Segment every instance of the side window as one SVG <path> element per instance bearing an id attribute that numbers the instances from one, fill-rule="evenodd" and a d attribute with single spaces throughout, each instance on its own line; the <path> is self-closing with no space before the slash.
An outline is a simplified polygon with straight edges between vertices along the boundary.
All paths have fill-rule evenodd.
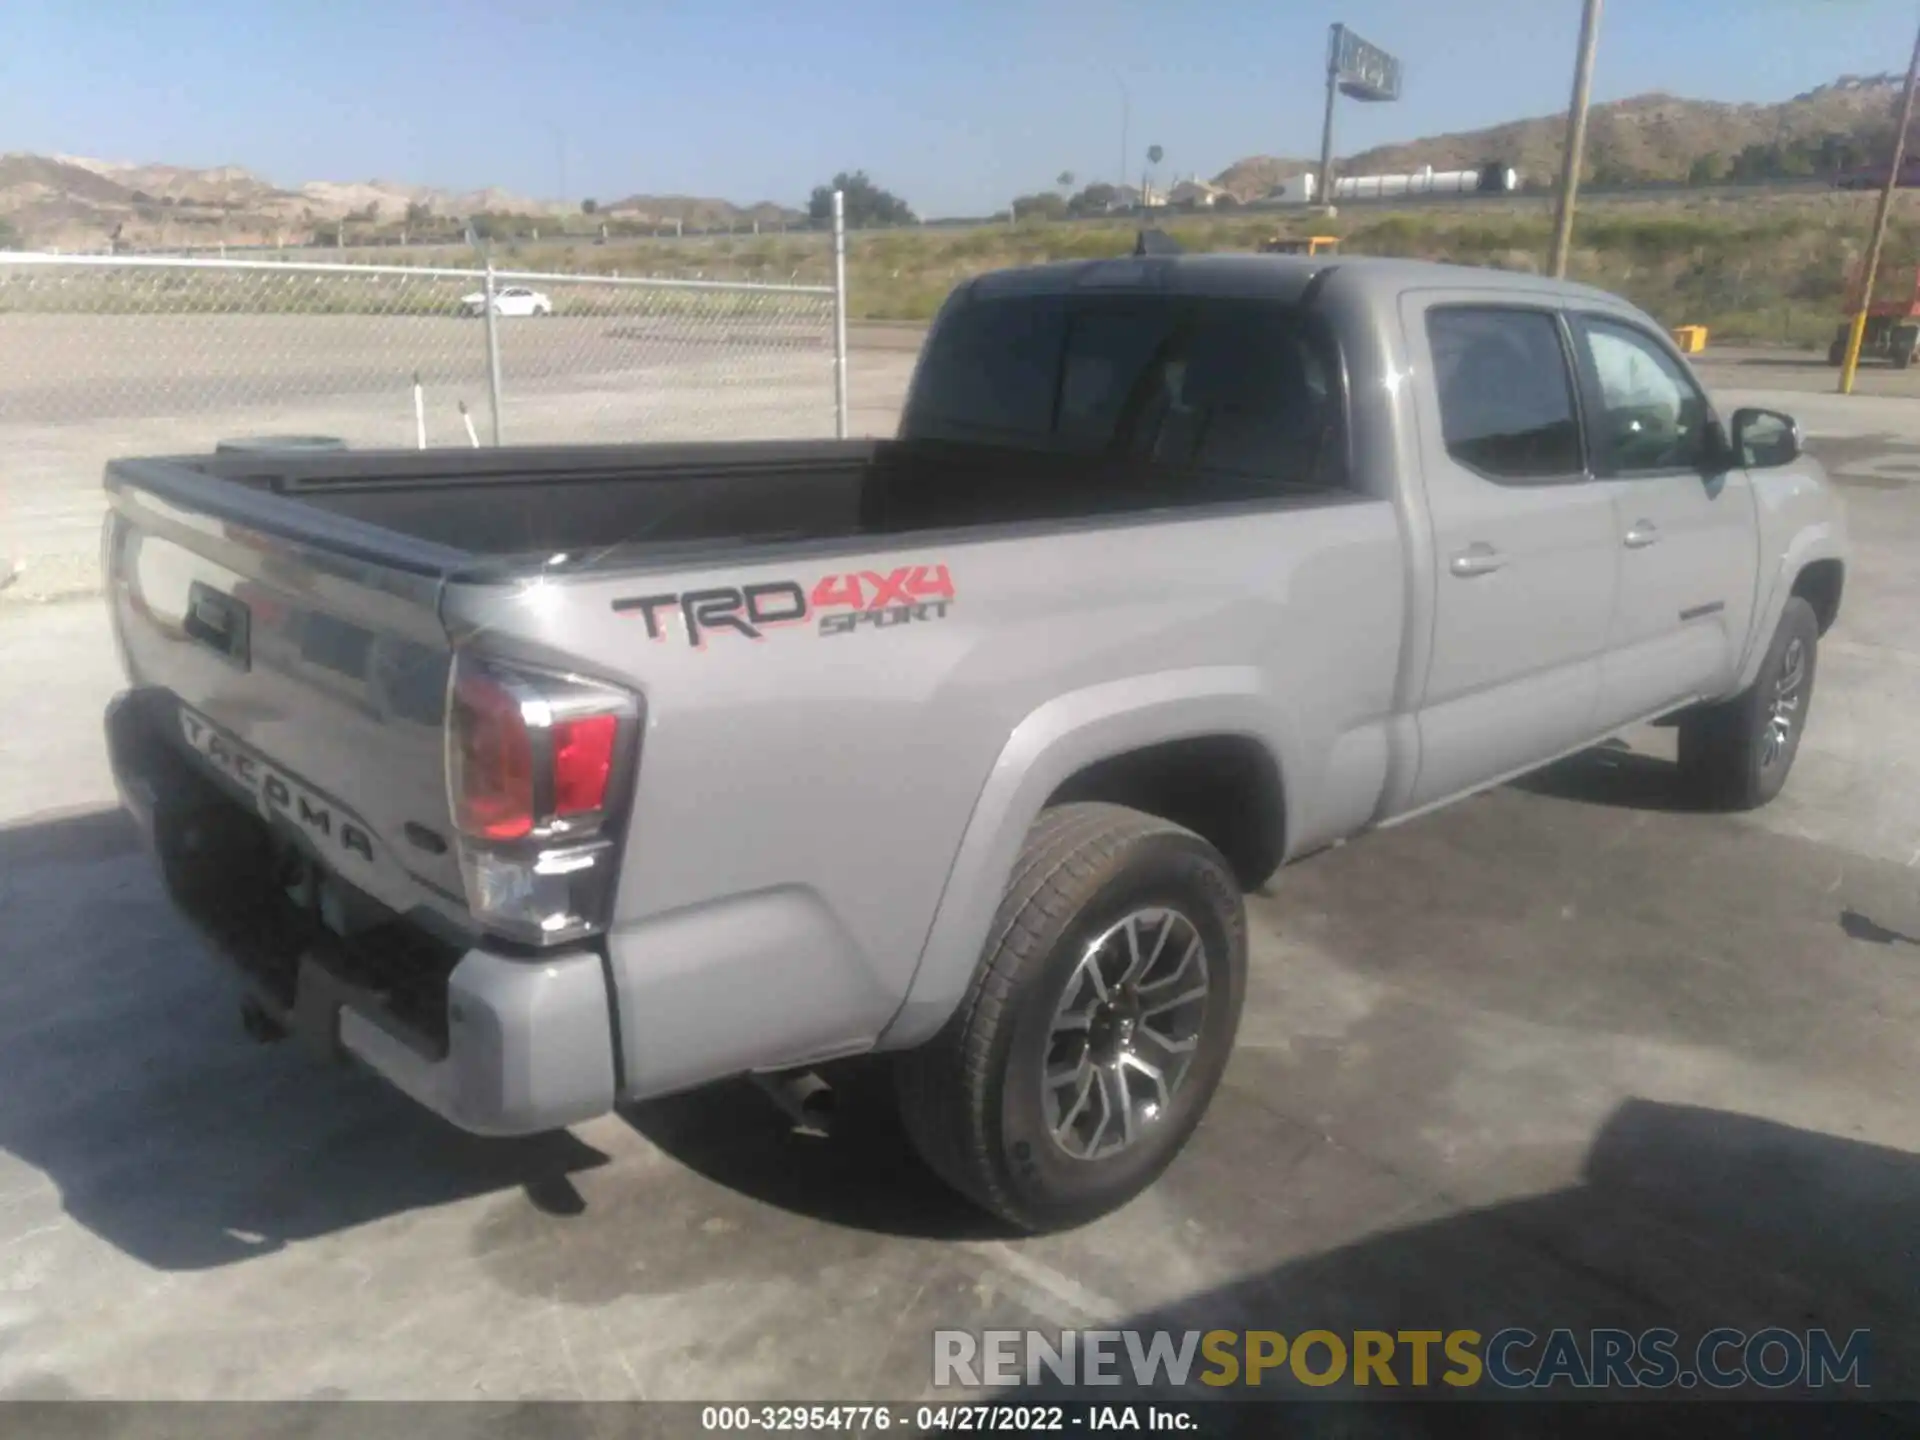
<path id="1" fill-rule="evenodd" d="M 1596 458 L 1603 473 L 1620 476 L 1695 468 L 1705 463 L 1709 409 L 1703 394 L 1675 359 L 1651 339 L 1629 325 L 1589 317 L 1582 324 L 1583 341 L 1598 390 L 1601 409 L 1594 423 Z"/>
<path id="2" fill-rule="evenodd" d="M 1576 477 L 1584 472 L 1573 386 L 1555 317 L 1548 312 L 1513 308 L 1445 307 L 1430 310 L 1427 319 L 1446 449 L 1456 461 L 1501 484 L 1527 484 Z"/>

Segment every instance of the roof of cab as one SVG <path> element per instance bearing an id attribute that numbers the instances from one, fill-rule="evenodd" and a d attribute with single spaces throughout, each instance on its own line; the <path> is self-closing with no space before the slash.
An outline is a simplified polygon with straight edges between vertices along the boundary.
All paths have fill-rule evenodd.
<path id="1" fill-rule="evenodd" d="M 1411 290 L 1474 288 L 1621 304 L 1619 298 L 1578 283 L 1525 273 L 1385 257 L 1221 253 L 1213 254 L 1131 256 L 1051 263 L 984 273 L 960 288 L 976 298 L 1133 290 L 1299 301 L 1316 275 L 1338 271 L 1346 284 L 1353 284 L 1384 297 Z"/>

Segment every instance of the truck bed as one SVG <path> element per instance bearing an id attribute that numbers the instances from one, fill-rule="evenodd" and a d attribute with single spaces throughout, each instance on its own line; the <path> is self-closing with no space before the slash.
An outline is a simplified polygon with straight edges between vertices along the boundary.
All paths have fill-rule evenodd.
<path id="1" fill-rule="evenodd" d="M 188 475 L 290 500 L 339 518 L 367 539 L 400 536 L 432 548 L 443 568 L 455 553 L 477 560 L 545 562 L 558 554 L 595 563 L 631 562 L 650 550 L 846 539 L 990 524 L 1076 519 L 1143 508 L 1142 494 L 1169 482 L 1166 470 L 1107 456 L 1052 454 L 952 442 L 866 440 L 354 452 L 282 457 L 232 453 L 164 462 L 116 462 L 108 471 L 145 489 L 176 490 Z M 1218 500 L 1272 498 L 1277 489 L 1313 493 L 1313 486 L 1198 475 L 1179 478 L 1183 490 L 1214 489 Z M 201 485 L 193 499 L 202 506 L 221 488 Z"/>

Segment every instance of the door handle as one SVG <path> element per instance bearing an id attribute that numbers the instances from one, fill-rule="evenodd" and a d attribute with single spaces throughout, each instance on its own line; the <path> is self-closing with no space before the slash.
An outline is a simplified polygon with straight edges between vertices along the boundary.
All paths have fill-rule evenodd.
<path id="1" fill-rule="evenodd" d="M 1488 574 L 1502 568 L 1506 558 L 1484 543 L 1477 542 L 1452 557 L 1450 563 L 1451 573 L 1457 577 L 1470 578 Z"/>
<path id="2" fill-rule="evenodd" d="M 1656 526 L 1651 521 L 1641 520 L 1635 522 L 1627 531 L 1624 537 L 1624 543 L 1627 548 L 1636 549 L 1645 548 L 1657 542 L 1660 537 Z"/>

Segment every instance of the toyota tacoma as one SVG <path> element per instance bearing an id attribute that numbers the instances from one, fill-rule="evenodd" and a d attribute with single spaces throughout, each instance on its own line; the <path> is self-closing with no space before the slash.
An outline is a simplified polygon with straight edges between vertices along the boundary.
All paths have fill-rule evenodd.
<path id="1" fill-rule="evenodd" d="M 931 329 L 891 439 L 119 459 L 106 467 L 108 596 L 128 685 L 106 717 L 114 771 L 176 905 L 239 973 L 255 1030 L 303 1035 L 475 1133 L 532 1133 L 726 1077 L 792 1075 L 853 1054 L 887 1055 L 908 1131 L 935 1172 L 1016 1227 L 1071 1226 L 1118 1206 L 1155 1180 L 1198 1125 L 1229 1059 L 1247 982 L 1245 894 L 1289 861 L 1524 773 L 1650 718 L 1677 723 L 1681 782 L 1723 807 L 1763 805 L 1782 787 L 1805 731 L 1819 645 L 1840 607 L 1847 552 L 1839 507 L 1790 417 L 1753 408 L 1722 415 L 1657 323 L 1614 296 L 1546 278 L 1369 258 L 1142 254 L 989 274 L 960 285 Z"/>

